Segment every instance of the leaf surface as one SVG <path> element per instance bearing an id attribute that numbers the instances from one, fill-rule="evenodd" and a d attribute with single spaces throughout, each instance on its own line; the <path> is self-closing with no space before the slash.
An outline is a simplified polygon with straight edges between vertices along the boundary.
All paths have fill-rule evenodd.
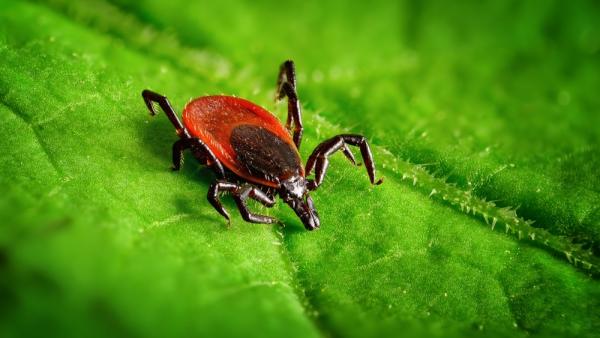
<path id="1" fill-rule="evenodd" d="M 591 5 L 533 4 L 455 5 L 413 2 L 354 4 L 310 2 L 288 7 L 266 1 L 205 4 L 138 2 L 26 2 L 2 0 L 0 18 L 0 167 L 0 217 L 0 332 L 13 336 L 322 336 L 428 335 L 433 336 L 596 336 L 599 328 L 600 286 L 589 274 L 597 270 L 600 230 L 599 124 L 597 89 L 600 85 L 598 16 Z M 334 155 L 323 187 L 312 194 L 322 219 L 322 230 L 307 233 L 291 210 L 281 203 L 272 209 L 252 207 L 280 218 L 288 225 L 284 229 L 244 223 L 229 200 L 225 203 L 234 216 L 231 228 L 204 199 L 213 174 L 189 157 L 181 173 L 169 172 L 170 147 L 176 136 L 165 117 L 149 118 L 139 93 L 146 88 L 164 93 L 179 112 L 188 100 L 199 95 L 221 93 L 246 97 L 285 118 L 285 104 L 272 104 L 277 66 L 288 56 L 296 61 L 305 119 L 304 159 L 319 142 L 341 132 L 363 133 L 370 139 L 384 185 L 370 187 L 363 167 L 354 168 L 340 155 Z"/>

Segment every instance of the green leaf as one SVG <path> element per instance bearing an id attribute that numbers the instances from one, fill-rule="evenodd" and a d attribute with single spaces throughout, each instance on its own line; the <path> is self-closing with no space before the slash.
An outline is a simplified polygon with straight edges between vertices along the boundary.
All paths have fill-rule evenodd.
<path id="1" fill-rule="evenodd" d="M 572 336 L 593 337 L 599 332 L 600 212 L 599 139 L 600 21 L 594 4 L 530 3 L 451 4 L 410 1 L 400 4 L 379 3 L 313 2 L 285 6 L 271 1 L 190 4 L 179 0 L 166 3 L 92 0 L 80 3 L 58 0 L 35 2 L 1 0 L 0 25 L 0 290 L 0 336 L 299 336 Z M 304 111 L 305 137 L 301 151 L 304 159 L 319 142 L 338 133 L 362 133 L 370 139 L 383 185 L 370 187 L 363 167 L 353 167 L 340 155 L 334 155 L 323 186 L 312 194 L 322 219 L 322 230 L 307 233 L 289 208 L 280 203 L 272 209 L 251 207 L 284 220 L 286 228 L 244 223 L 229 200 L 225 203 L 233 217 L 231 228 L 206 201 L 205 193 L 215 175 L 189 158 L 181 172 L 170 172 L 170 147 L 176 137 L 166 117 L 150 118 L 139 94 L 145 87 L 166 94 L 179 112 L 190 98 L 215 92 L 246 97 L 285 118 L 286 104 L 273 104 L 274 82 L 280 62 L 289 57 L 296 60 L 299 92 Z"/>

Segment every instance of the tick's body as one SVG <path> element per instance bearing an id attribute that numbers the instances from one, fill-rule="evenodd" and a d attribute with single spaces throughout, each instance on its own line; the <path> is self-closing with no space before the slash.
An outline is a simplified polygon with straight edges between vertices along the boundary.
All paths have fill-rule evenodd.
<path id="1" fill-rule="evenodd" d="M 359 146 L 372 184 L 380 184 L 381 180 L 375 181 L 375 169 L 370 149 L 364 136 L 344 134 L 336 136 L 320 144 L 309 157 L 305 169 L 302 166 L 298 150 L 303 132 L 300 106 L 297 96 L 294 63 L 287 60 L 281 67 L 277 83 L 277 100 L 288 96 L 288 116 L 285 127 L 268 111 L 246 100 L 229 96 L 208 96 L 194 99 L 184 107 L 182 124 L 165 96 L 144 89 L 142 95 L 151 113 L 155 114 L 153 102 L 158 103 L 172 122 L 180 139 L 173 144 L 173 170 L 179 170 L 183 151 L 188 148 L 200 162 L 211 167 L 219 178 L 211 186 L 208 193 L 208 199 L 218 212 L 229 220 L 229 215 L 220 203 L 219 196 L 221 192 L 231 192 L 244 219 L 256 223 L 273 223 L 278 221 L 270 216 L 251 213 L 245 203 L 249 197 L 270 208 L 275 204 L 274 198 L 277 193 L 298 215 L 307 229 L 312 230 L 320 226 L 320 220 L 308 191 L 316 190 L 322 182 L 328 166 L 328 157 L 340 149 L 352 163 L 356 164 L 353 156 L 347 145 Z M 305 174 L 309 176 L 314 167 L 315 179 L 306 179 Z"/>
<path id="2" fill-rule="evenodd" d="M 260 107 L 244 99 L 228 96 L 206 96 L 194 100 L 187 104 L 183 112 L 183 122 L 192 136 L 197 137 L 206 144 L 225 167 L 240 177 L 250 182 L 274 188 L 278 188 L 280 181 L 296 175 L 304 176 L 304 172 L 297 149 L 289 133 L 272 114 Z"/>

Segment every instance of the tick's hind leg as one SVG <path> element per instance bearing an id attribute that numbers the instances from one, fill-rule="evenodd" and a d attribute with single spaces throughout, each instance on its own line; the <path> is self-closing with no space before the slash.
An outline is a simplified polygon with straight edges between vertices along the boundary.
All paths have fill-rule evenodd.
<path id="1" fill-rule="evenodd" d="M 314 181 L 309 181 L 308 189 L 314 190 L 322 183 L 328 167 L 329 163 L 328 157 L 340 149 L 350 161 L 355 164 L 354 158 L 347 145 L 359 146 L 371 184 L 377 185 L 382 183 L 382 179 L 375 180 L 375 175 L 376 171 L 371 151 L 367 141 L 365 137 L 360 135 L 343 134 L 334 137 L 321 143 L 313 152 L 308 159 L 305 169 L 306 176 L 310 175 L 311 171 L 315 168 L 315 177 Z"/>
<path id="2" fill-rule="evenodd" d="M 152 115 L 156 115 L 156 112 L 153 103 L 154 102 L 158 103 L 169 119 L 174 126 L 179 137 L 184 138 L 189 138 L 190 136 L 183 124 L 182 124 L 167 98 L 167 97 L 147 89 L 142 92 L 142 96 L 145 102 L 147 107 Z"/>
<path id="3" fill-rule="evenodd" d="M 296 146 L 299 150 L 301 142 L 303 130 L 301 109 L 296 90 L 296 81 L 295 66 L 292 60 L 287 60 L 280 66 L 280 70 L 277 82 L 276 100 L 281 100 L 284 96 L 288 96 L 288 114 L 285 126 L 288 131 L 292 132 L 292 126 L 293 128 L 293 139 Z"/>
<path id="4" fill-rule="evenodd" d="M 173 151 L 172 158 L 173 162 L 172 169 L 175 171 L 180 169 L 183 162 L 183 151 L 190 148 L 194 155 L 202 165 L 207 165 L 211 167 L 215 173 L 217 177 L 221 179 L 225 177 L 225 173 L 221 163 L 210 149 L 198 138 L 183 138 L 176 141 L 173 145 Z"/>
<path id="5" fill-rule="evenodd" d="M 245 201 L 249 198 L 253 199 L 268 207 L 272 207 L 275 203 L 274 199 L 263 192 L 263 191 L 256 187 L 246 184 L 241 185 L 221 180 L 218 180 L 211 185 L 208 194 L 208 199 L 215 209 L 230 222 L 230 218 L 228 213 L 222 205 L 219 198 L 221 192 L 229 192 L 233 197 L 244 220 L 248 222 L 271 224 L 280 222 L 277 219 L 269 216 L 257 214 L 250 212 Z"/>

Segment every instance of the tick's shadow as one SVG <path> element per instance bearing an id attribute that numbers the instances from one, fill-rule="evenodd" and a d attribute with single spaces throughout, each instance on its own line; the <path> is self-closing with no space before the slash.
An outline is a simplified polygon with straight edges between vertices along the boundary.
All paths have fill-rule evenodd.
<path id="1" fill-rule="evenodd" d="M 294 216 L 292 211 L 289 216 L 281 217 L 282 212 L 287 214 L 287 212 L 281 209 L 278 213 L 281 221 L 286 225 L 282 227 L 280 225 L 280 231 L 284 234 L 284 238 L 288 236 L 293 236 L 304 233 L 308 230 L 305 230 L 300 220 Z M 282 209 L 286 207 L 282 206 Z"/>
<path id="2" fill-rule="evenodd" d="M 136 121 L 139 127 L 137 128 L 138 134 L 138 138 L 149 155 L 157 159 L 163 160 L 165 163 L 167 168 L 171 165 L 172 147 L 173 143 L 178 139 L 174 129 L 165 115 L 160 110 L 156 116 L 151 116 L 146 108 L 145 112 L 145 116 Z"/>

